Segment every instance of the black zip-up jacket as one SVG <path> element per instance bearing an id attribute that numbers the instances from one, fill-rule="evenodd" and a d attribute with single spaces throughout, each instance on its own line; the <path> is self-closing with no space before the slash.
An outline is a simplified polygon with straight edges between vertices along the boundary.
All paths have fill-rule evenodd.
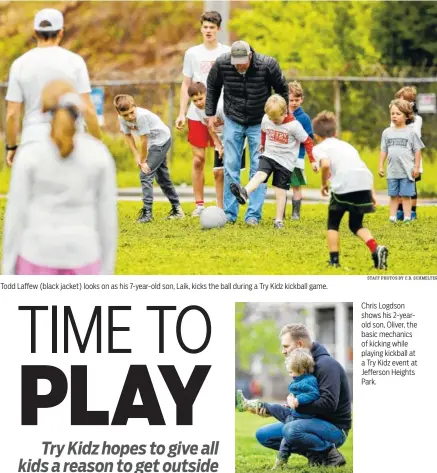
<path id="1" fill-rule="evenodd" d="M 297 413 L 314 415 L 318 418 L 323 419 L 337 426 L 339 429 L 350 430 L 351 426 L 351 409 L 350 390 L 349 385 L 345 371 L 341 365 L 333 358 L 329 354 L 324 346 L 314 342 L 311 349 L 311 354 L 315 362 L 315 370 L 314 375 L 316 376 L 320 393 L 320 398 L 311 403 L 297 407 Z"/>
<path id="2" fill-rule="evenodd" d="M 288 109 L 288 85 L 277 62 L 274 58 L 256 53 L 251 47 L 252 55 L 251 64 L 244 75 L 238 73 L 235 67 L 231 63 L 231 52 L 223 54 L 217 58 L 209 73 L 207 81 L 206 116 L 215 116 L 218 101 L 223 87 L 224 89 L 224 114 L 230 119 L 241 125 L 250 126 L 260 124 L 264 115 L 264 106 L 271 93 L 272 89 L 286 100 Z"/>

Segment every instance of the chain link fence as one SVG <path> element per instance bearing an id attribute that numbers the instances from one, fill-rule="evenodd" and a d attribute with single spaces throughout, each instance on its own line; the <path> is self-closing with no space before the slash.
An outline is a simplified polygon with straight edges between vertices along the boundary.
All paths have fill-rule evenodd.
<path id="1" fill-rule="evenodd" d="M 340 134 L 357 146 L 374 148 L 379 146 L 382 132 L 390 123 L 388 106 L 398 89 L 406 85 L 415 85 L 420 93 L 437 93 L 437 78 L 423 78 L 347 77 L 297 77 L 288 80 L 300 80 L 305 92 L 304 110 L 312 117 L 322 110 L 330 110 L 336 113 L 340 130 Z M 93 86 L 104 87 L 104 121 L 103 130 L 110 134 L 118 133 L 117 115 L 112 104 L 113 97 L 120 93 L 127 93 L 135 97 L 137 105 L 151 110 L 160 116 L 175 134 L 174 124 L 179 112 L 180 81 L 166 82 L 162 81 L 123 81 L 109 80 L 93 82 Z M 437 146 L 437 115 L 433 113 L 423 114 L 423 138 L 428 149 Z M 0 110 L 2 111 L 1 132 L 5 129 L 6 95 L 7 83 L 0 83 Z"/>

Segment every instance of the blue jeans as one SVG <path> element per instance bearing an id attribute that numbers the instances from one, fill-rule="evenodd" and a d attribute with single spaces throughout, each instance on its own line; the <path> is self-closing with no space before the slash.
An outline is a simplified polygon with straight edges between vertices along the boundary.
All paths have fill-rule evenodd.
<path id="1" fill-rule="evenodd" d="M 283 437 L 290 447 L 290 452 L 299 453 L 305 453 L 309 451 L 324 451 L 333 446 L 340 447 L 346 441 L 346 436 L 344 432 L 329 422 L 319 419 L 314 418 L 310 419 L 297 419 L 285 425 L 281 422 L 268 425 L 257 430 L 256 437 L 259 443 L 264 446 L 279 451 Z"/>
<path id="2" fill-rule="evenodd" d="M 225 116 L 224 131 L 224 210 L 229 220 L 235 222 L 238 216 L 239 205 L 235 197 L 231 192 L 229 187 L 232 182 L 240 183 L 241 157 L 245 139 L 247 137 L 249 146 L 250 158 L 250 178 L 252 178 L 258 169 L 259 153 L 261 134 L 261 125 L 245 126 L 237 123 L 226 117 Z M 262 210 L 267 188 L 266 184 L 262 184 L 250 195 L 249 204 L 245 216 L 245 221 L 251 218 L 261 221 Z"/>

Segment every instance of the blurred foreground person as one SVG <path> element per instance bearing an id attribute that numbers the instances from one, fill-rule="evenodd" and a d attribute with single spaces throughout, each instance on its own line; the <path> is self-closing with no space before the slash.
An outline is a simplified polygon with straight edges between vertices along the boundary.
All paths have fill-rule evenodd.
<path id="1" fill-rule="evenodd" d="M 71 84 L 65 81 L 55 81 L 46 85 L 42 92 L 42 112 L 52 114 L 50 134 L 35 141 L 31 141 L 21 145 L 15 157 L 6 210 L 4 227 L 2 272 L 7 275 L 18 274 L 35 275 L 112 274 L 114 270 L 117 241 L 117 212 L 115 167 L 112 157 L 107 149 L 100 141 L 89 135 L 76 130 L 76 124 L 81 118 L 81 98 L 74 90 Z"/>

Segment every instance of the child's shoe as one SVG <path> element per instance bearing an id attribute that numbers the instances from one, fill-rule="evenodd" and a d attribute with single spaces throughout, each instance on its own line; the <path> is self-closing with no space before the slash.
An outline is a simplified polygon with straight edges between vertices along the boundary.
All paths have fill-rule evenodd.
<path id="1" fill-rule="evenodd" d="M 200 217 L 200 215 L 203 211 L 206 208 L 202 205 L 196 205 L 196 206 L 195 210 L 191 213 L 191 217 Z"/>
<path id="2" fill-rule="evenodd" d="M 232 193 L 236 198 L 239 204 L 243 205 L 247 203 L 249 197 L 247 192 L 245 188 L 239 184 L 234 182 L 230 184 L 230 189 Z"/>
<path id="3" fill-rule="evenodd" d="M 137 222 L 140 223 L 148 223 L 152 222 L 153 218 L 151 210 L 143 207 L 140 211 L 137 218 Z"/>
<path id="4" fill-rule="evenodd" d="M 166 218 L 167 219 L 183 219 L 185 216 L 185 214 L 181 206 L 182 205 L 174 205 Z"/>
<path id="5" fill-rule="evenodd" d="M 380 245 L 378 245 L 376 249 L 372 254 L 372 258 L 374 262 L 374 267 L 377 269 L 387 269 L 387 267 L 388 249 L 384 246 Z"/>
<path id="6" fill-rule="evenodd" d="M 396 220 L 402 221 L 404 218 L 404 214 L 403 210 L 398 209 L 396 217 L 398 219 Z"/>
<path id="7" fill-rule="evenodd" d="M 411 220 L 415 220 L 417 219 L 417 215 L 416 211 L 412 211 L 411 214 Z"/>
<path id="8" fill-rule="evenodd" d="M 249 400 L 245 398 L 241 390 L 237 390 L 237 408 L 239 412 L 250 411 L 248 412 L 256 413 L 257 409 L 261 408 L 263 407 L 263 403 L 257 399 L 253 400 Z"/>
<path id="9" fill-rule="evenodd" d="M 280 229 L 284 228 L 284 226 L 283 222 L 279 220 L 275 220 L 274 223 L 274 228 L 276 229 Z"/>
<path id="10" fill-rule="evenodd" d="M 397 223 L 397 216 L 390 216 L 389 219 L 390 222 L 393 223 Z"/>
<path id="11" fill-rule="evenodd" d="M 338 268 L 342 267 L 340 265 L 340 263 L 338 263 L 330 262 L 329 260 L 328 265 L 329 267 Z"/>
<path id="12" fill-rule="evenodd" d="M 288 461 L 288 459 L 286 458 L 282 458 L 278 456 L 277 455 L 274 466 L 273 465 L 272 470 L 275 470 L 282 469 L 287 465 Z"/>

